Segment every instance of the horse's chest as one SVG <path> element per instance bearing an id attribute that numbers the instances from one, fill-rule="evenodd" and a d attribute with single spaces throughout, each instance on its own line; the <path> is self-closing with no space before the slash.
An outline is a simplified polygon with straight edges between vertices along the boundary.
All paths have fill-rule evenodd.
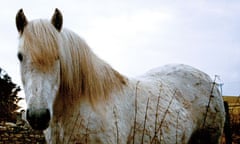
<path id="1" fill-rule="evenodd" d="M 84 116 L 84 117 L 79 115 L 73 116 L 69 116 L 68 118 L 62 119 L 57 119 L 59 120 L 54 122 L 56 123 L 52 125 L 51 130 L 51 135 L 52 141 L 57 141 L 53 143 L 76 143 L 83 144 L 90 143 L 88 144 L 95 143 L 99 143 L 97 144 L 106 143 L 115 143 L 110 139 L 113 138 L 113 133 L 108 133 L 109 131 L 109 126 L 105 123 L 99 118 L 92 114 L 89 114 Z"/>

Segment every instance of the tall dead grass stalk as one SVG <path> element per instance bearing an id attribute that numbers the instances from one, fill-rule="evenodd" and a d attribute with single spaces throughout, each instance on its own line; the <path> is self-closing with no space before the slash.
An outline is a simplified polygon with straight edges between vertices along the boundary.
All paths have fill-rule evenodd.
<path id="1" fill-rule="evenodd" d="M 143 131 L 141 143 L 143 144 L 145 132 L 146 122 L 147 118 L 147 114 L 149 102 L 149 96 L 148 98 L 146 108 L 144 122 Z"/>
<path id="2" fill-rule="evenodd" d="M 160 130 L 162 126 L 167 114 L 170 107 L 170 105 L 171 105 L 176 93 L 176 90 L 175 90 L 173 95 L 171 99 L 165 112 L 164 113 L 163 117 L 160 123 L 158 129 L 157 127 L 157 131 L 155 131 L 155 134 L 152 140 L 151 139 L 151 144 L 153 144 L 154 139 L 156 142 L 157 134 Z M 161 137 L 162 137 L 160 132 L 160 139 L 158 143 L 161 143 Z"/>
<path id="3" fill-rule="evenodd" d="M 206 112 L 204 116 L 202 127 L 203 130 L 205 127 L 205 125 L 208 113 L 211 101 L 214 96 L 213 94 L 214 88 L 216 84 L 216 80 L 217 76 L 215 75 L 214 81 L 213 81 L 210 93 L 209 100 L 207 105 Z"/>
<path id="4" fill-rule="evenodd" d="M 176 130 L 176 144 L 178 144 L 178 124 L 179 120 L 178 122 L 179 118 L 179 115 L 180 111 L 177 111 L 177 117 Z"/>
<path id="5" fill-rule="evenodd" d="M 135 94 L 135 110 L 134 121 L 133 134 L 133 142 L 132 140 L 133 144 L 135 143 L 136 126 L 137 122 L 136 123 L 137 113 L 137 102 L 138 90 L 138 86 L 140 82 L 141 81 L 137 81 L 136 85 Z"/>

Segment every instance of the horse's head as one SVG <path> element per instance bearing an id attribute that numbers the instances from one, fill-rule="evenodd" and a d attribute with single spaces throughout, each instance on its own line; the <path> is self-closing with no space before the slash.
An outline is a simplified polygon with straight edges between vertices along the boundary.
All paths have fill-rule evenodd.
<path id="1" fill-rule="evenodd" d="M 60 33 L 62 26 L 62 15 L 57 8 L 50 22 L 46 20 L 42 20 L 28 21 L 24 14 L 22 9 L 16 14 L 16 25 L 20 36 L 19 41 L 18 60 L 19 58 L 20 63 L 22 82 L 24 87 L 26 103 L 27 103 L 27 109 L 26 116 L 28 121 L 34 130 L 35 129 L 42 130 L 46 129 L 49 125 L 53 111 L 52 110 L 53 105 L 55 97 L 57 96 L 60 85 L 60 66 L 58 50 L 59 49 Z"/>

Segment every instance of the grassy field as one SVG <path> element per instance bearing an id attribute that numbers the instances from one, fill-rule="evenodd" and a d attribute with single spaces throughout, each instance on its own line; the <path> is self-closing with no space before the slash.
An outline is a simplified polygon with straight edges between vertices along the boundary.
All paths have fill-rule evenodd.
<path id="1" fill-rule="evenodd" d="M 230 120 L 231 120 L 232 124 L 240 124 L 240 97 L 229 96 L 225 96 L 224 98 L 223 96 L 224 101 L 227 101 L 229 106 Z"/>

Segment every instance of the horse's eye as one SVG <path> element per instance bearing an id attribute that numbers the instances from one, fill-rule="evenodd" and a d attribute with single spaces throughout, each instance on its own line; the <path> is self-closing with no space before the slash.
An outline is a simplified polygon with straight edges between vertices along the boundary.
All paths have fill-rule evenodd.
<path id="1" fill-rule="evenodd" d="M 19 52 L 17 55 L 18 58 L 20 62 L 23 60 L 23 56 L 22 53 Z"/>

